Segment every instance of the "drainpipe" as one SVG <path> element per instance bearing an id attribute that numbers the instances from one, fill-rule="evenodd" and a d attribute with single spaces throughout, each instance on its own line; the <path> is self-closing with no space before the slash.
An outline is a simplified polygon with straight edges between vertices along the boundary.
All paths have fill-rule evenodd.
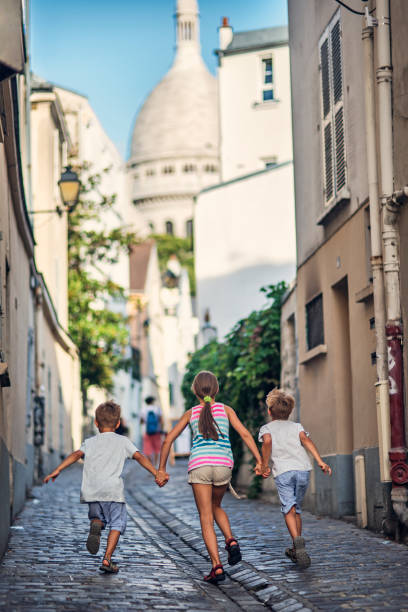
<path id="1" fill-rule="evenodd" d="M 393 167 L 392 80 L 389 0 L 377 0 L 376 11 L 378 21 L 377 36 L 377 59 L 378 115 L 380 146 L 381 176 L 381 199 L 383 214 L 383 244 L 385 289 L 387 318 L 386 329 L 388 359 L 391 438 L 390 460 L 392 485 L 391 498 L 394 510 L 401 522 L 408 526 L 408 513 L 407 509 L 408 491 L 405 486 L 408 482 L 408 469 L 405 443 L 402 346 L 403 335 L 401 313 L 399 272 L 400 268 L 399 249 L 398 204 L 393 196 Z"/>
<path id="2" fill-rule="evenodd" d="M 379 453 L 381 482 L 385 483 L 391 481 L 389 463 L 390 437 L 390 417 L 387 348 L 385 329 L 386 325 L 385 310 L 385 298 L 382 249 L 381 218 L 378 183 L 377 158 L 377 146 L 375 112 L 373 23 L 368 13 L 362 32 L 364 59 L 365 120 L 365 133 L 367 157 L 367 169 L 371 239 L 371 263 L 373 279 L 374 309 L 376 341 L 376 362 L 377 374 L 376 391 L 377 421 L 379 444 Z"/>

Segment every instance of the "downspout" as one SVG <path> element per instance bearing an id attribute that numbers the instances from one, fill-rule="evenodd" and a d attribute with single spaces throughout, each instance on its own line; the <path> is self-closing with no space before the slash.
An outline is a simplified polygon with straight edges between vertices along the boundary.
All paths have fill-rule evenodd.
<path id="1" fill-rule="evenodd" d="M 394 184 L 393 173 L 392 75 L 389 0 L 377 0 L 376 11 L 378 21 L 377 36 L 377 59 L 378 115 L 380 146 L 381 176 L 381 199 L 383 215 L 383 239 L 384 273 L 387 318 L 386 329 L 388 359 L 391 438 L 391 448 L 389 454 L 391 465 L 390 471 L 392 482 L 391 500 L 395 512 L 401 522 L 408 526 L 408 490 L 405 486 L 408 482 L 407 454 L 405 444 L 402 344 L 403 336 L 401 313 L 399 272 L 400 272 L 398 215 L 399 205 L 393 197 Z"/>
<path id="2" fill-rule="evenodd" d="M 385 298 L 382 249 L 381 220 L 381 213 L 379 197 L 377 162 L 377 146 L 375 112 L 374 69 L 374 54 L 373 25 L 368 14 L 362 32 L 364 59 L 365 120 L 365 133 L 367 157 L 367 170 L 371 237 L 371 264 L 373 279 L 374 309 L 376 341 L 376 364 L 377 374 L 376 391 L 377 421 L 379 445 L 380 476 L 382 483 L 390 482 L 389 454 L 390 446 L 390 419 L 387 346 L 385 331 L 386 324 L 385 313 Z"/>

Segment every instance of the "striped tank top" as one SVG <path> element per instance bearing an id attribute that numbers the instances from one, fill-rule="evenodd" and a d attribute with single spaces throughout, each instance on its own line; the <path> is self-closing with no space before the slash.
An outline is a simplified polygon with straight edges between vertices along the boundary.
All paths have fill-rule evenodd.
<path id="1" fill-rule="evenodd" d="M 206 465 L 213 465 L 224 466 L 232 468 L 234 463 L 229 436 L 229 420 L 223 404 L 216 403 L 211 406 L 213 416 L 217 424 L 216 428 L 219 435 L 219 440 L 208 439 L 204 439 L 198 428 L 200 414 L 203 407 L 200 404 L 192 408 L 190 423 L 192 429 L 193 439 L 192 447 L 188 467 L 188 471 Z M 221 435 L 218 430 L 218 426 L 221 433 Z"/>

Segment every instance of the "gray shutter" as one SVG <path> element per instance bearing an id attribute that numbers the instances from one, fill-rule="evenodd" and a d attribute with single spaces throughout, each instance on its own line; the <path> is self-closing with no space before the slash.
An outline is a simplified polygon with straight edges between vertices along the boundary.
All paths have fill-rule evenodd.
<path id="1" fill-rule="evenodd" d="M 336 193 L 346 185 L 346 170 L 345 147 L 344 120 L 344 111 L 342 105 L 337 111 L 335 115 L 335 152 L 336 182 Z"/>
<path id="2" fill-rule="evenodd" d="M 334 105 L 342 99 L 343 89 L 342 67 L 341 44 L 341 40 L 340 21 L 337 21 L 334 26 L 331 32 L 331 49 L 332 63 L 333 85 L 333 93 Z"/>
<path id="3" fill-rule="evenodd" d="M 338 19 L 334 24 L 331 30 L 330 36 L 331 42 L 331 59 L 333 92 L 334 137 L 334 147 L 335 187 L 335 192 L 338 193 L 346 184 L 346 167 L 345 144 L 344 114 L 343 97 L 342 51 L 341 46 L 341 35 L 340 20 Z"/>
<path id="4" fill-rule="evenodd" d="M 326 204 L 331 200 L 334 194 L 334 166 L 332 108 L 330 61 L 329 32 L 327 31 L 320 45 L 321 94 L 322 131 L 323 141 L 323 148 L 322 152 L 323 156 L 324 188 L 324 196 Z"/>
<path id="5" fill-rule="evenodd" d="M 320 50 L 321 71 L 322 93 L 322 102 L 323 118 L 327 117 L 331 107 L 330 85 L 329 62 L 329 51 L 328 38 L 323 43 Z"/>
<path id="6" fill-rule="evenodd" d="M 332 123 L 330 120 L 326 125 L 324 129 L 324 156 L 325 188 L 325 199 L 327 203 L 332 197 L 333 195 L 334 180 L 333 179 L 333 150 L 332 127 Z"/>

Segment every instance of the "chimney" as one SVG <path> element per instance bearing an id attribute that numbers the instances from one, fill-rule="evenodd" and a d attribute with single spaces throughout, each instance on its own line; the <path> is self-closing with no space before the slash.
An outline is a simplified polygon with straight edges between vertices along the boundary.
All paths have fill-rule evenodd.
<path id="1" fill-rule="evenodd" d="M 219 28 L 219 45 L 221 50 L 225 50 L 231 42 L 233 37 L 233 30 L 229 22 L 228 17 L 223 17 L 222 20 L 221 25 Z"/>

